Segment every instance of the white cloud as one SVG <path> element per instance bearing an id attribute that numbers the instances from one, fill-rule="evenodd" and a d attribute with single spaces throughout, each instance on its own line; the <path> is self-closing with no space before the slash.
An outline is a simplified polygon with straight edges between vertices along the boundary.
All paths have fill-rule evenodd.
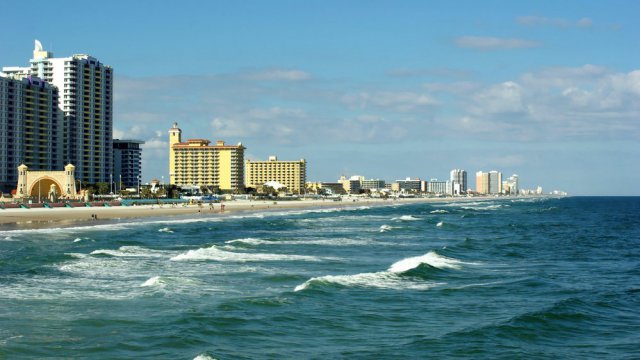
<path id="1" fill-rule="evenodd" d="M 590 27 L 594 24 L 590 18 L 584 17 L 576 21 L 571 20 L 564 18 L 552 18 L 541 16 L 521 16 L 516 18 L 517 23 L 522 25 L 531 26 L 549 26 L 563 28 L 574 27 L 578 27 L 585 28 Z"/>
<path id="2" fill-rule="evenodd" d="M 366 92 L 345 94 L 342 98 L 342 102 L 352 108 L 362 109 L 366 109 L 371 107 L 389 111 L 408 112 L 422 108 L 422 109 L 432 107 L 439 104 L 439 102 L 427 94 L 407 91 L 396 92 L 394 91 L 381 91 L 372 93 Z"/>
<path id="3" fill-rule="evenodd" d="M 459 47 L 480 50 L 497 50 L 508 49 L 531 48 L 540 46 L 539 42 L 524 39 L 512 38 L 485 37 L 477 36 L 462 36 L 464 37 L 459 37 L 454 40 L 455 44 Z"/>
<path id="4" fill-rule="evenodd" d="M 248 78 L 252 80 L 265 81 L 300 81 L 309 80 L 312 78 L 311 74 L 300 70 L 290 69 L 272 69 L 270 70 L 266 70 L 249 74 Z"/>

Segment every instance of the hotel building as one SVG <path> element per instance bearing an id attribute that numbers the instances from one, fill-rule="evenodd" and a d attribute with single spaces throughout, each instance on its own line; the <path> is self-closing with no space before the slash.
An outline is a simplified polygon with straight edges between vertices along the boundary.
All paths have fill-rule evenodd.
<path id="1" fill-rule="evenodd" d="M 170 185 L 187 186 L 199 186 L 216 187 L 223 191 L 240 191 L 244 189 L 244 152 L 245 148 L 240 142 L 237 146 L 227 145 L 222 141 L 217 141 L 215 145 L 210 145 L 210 140 L 200 139 L 192 139 L 182 142 L 182 131 L 175 122 L 169 131 L 169 181 Z"/>
<path id="2" fill-rule="evenodd" d="M 140 145 L 144 144 L 144 141 L 138 140 L 125 140 L 113 139 L 113 146 L 114 164 L 113 181 L 117 181 L 118 188 L 131 187 L 136 187 L 141 176 L 141 169 L 142 165 L 141 161 L 142 157 L 142 150 Z"/>
<path id="3" fill-rule="evenodd" d="M 487 173 L 480 171 L 476 173 L 476 192 L 480 194 L 498 194 L 502 193 L 502 173 L 494 170 Z"/>
<path id="4" fill-rule="evenodd" d="M 40 79 L 29 75 L 25 68 L 9 68 L 11 75 L 0 73 L 0 189 L 6 191 L 15 188 L 18 181 L 17 165 L 23 164 L 35 171 L 44 170 L 61 169 L 63 165 L 61 122 L 58 106 L 58 90 L 53 86 Z"/>
<path id="5" fill-rule="evenodd" d="M 451 188 L 450 195 L 460 195 L 467 192 L 467 171 L 460 169 L 455 169 L 450 171 L 450 177 Z"/>
<path id="6" fill-rule="evenodd" d="M 112 113 L 113 72 L 112 68 L 103 64 L 95 58 L 88 55 L 80 54 L 62 58 L 54 58 L 52 53 L 44 50 L 40 42 L 36 40 L 31 63 L 30 73 L 57 87 L 60 95 L 59 108 L 64 112 L 63 127 L 64 131 L 62 142 L 64 149 L 63 161 L 76 165 L 75 172 L 76 178 L 89 183 L 108 182 L 113 171 L 112 136 L 113 132 Z"/>
<path id="7" fill-rule="evenodd" d="M 298 194 L 303 193 L 306 181 L 306 163 L 305 159 L 294 161 L 279 161 L 276 156 L 270 156 L 267 161 L 260 161 L 246 160 L 245 173 L 245 186 L 254 188 L 261 186 L 270 181 L 274 181 L 284 185 L 289 192 Z"/>

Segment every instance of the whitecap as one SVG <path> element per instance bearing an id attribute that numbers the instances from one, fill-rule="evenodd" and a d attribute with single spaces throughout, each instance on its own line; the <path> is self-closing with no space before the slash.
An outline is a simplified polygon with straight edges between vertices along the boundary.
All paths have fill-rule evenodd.
<path id="1" fill-rule="evenodd" d="M 393 229 L 393 227 L 389 226 L 391 225 L 384 225 L 380 226 L 380 233 L 389 231 Z"/>
<path id="2" fill-rule="evenodd" d="M 217 359 L 207 354 L 199 354 L 192 360 L 217 360 Z"/>
<path id="3" fill-rule="evenodd" d="M 388 271 L 395 273 L 402 273 L 414 269 L 423 264 L 442 269 L 448 268 L 451 269 L 459 269 L 461 264 L 465 264 L 459 260 L 439 255 L 435 251 L 431 251 L 426 254 L 421 256 L 407 258 L 392 264 Z"/>
<path id="4" fill-rule="evenodd" d="M 166 227 L 159 229 L 158 232 L 173 233 L 174 231 L 168 227 Z"/>
<path id="5" fill-rule="evenodd" d="M 437 223 L 436 226 L 438 227 L 442 227 L 444 225 L 443 221 L 441 221 Z"/>
<path id="6" fill-rule="evenodd" d="M 163 287 L 165 284 L 166 283 L 162 280 L 161 280 L 160 276 L 155 276 L 148 279 L 142 284 L 139 286 L 144 287 L 153 287 L 158 286 Z"/>
<path id="7" fill-rule="evenodd" d="M 419 220 L 421 219 L 410 215 L 401 215 L 403 216 L 391 218 L 393 219 L 390 220 L 397 221 L 414 221 Z"/>
<path id="8" fill-rule="evenodd" d="M 317 283 L 321 284 L 326 283 L 331 283 L 346 287 L 357 287 L 402 290 L 406 289 L 417 290 L 427 290 L 443 283 L 439 283 L 426 281 L 422 282 L 414 281 L 401 277 L 396 274 L 386 271 L 381 272 L 365 273 L 350 275 L 330 275 L 312 278 L 294 288 L 294 292 L 302 291 Z"/>
<path id="9" fill-rule="evenodd" d="M 186 252 L 175 256 L 171 258 L 172 261 L 191 260 L 210 260 L 228 262 L 241 262 L 264 261 L 320 261 L 321 259 L 317 257 L 301 255 L 262 253 L 252 253 L 236 252 L 220 250 L 216 245 L 206 248 L 201 248 L 194 250 L 190 250 Z"/>
<path id="10" fill-rule="evenodd" d="M 446 210 L 441 209 L 438 209 L 430 211 L 431 214 L 443 214 L 450 213 Z"/>
<path id="11" fill-rule="evenodd" d="M 92 251 L 89 255 L 107 255 L 115 257 L 162 257 L 166 256 L 166 251 L 154 250 L 142 247 L 134 246 L 121 246 L 118 250 L 106 249 L 100 249 Z"/>
<path id="12" fill-rule="evenodd" d="M 346 238 L 318 239 L 292 240 L 271 240 L 252 238 L 245 238 L 243 239 L 238 239 L 226 241 L 225 244 L 233 245 L 236 244 L 243 244 L 252 246 L 267 245 L 312 245 L 335 246 L 359 246 L 371 244 L 371 241 Z"/>

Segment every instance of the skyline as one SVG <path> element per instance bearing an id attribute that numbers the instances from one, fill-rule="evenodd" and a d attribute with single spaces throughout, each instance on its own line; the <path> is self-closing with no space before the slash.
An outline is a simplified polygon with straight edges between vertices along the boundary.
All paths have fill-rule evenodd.
<path id="1" fill-rule="evenodd" d="M 177 120 L 186 138 L 204 138 L 246 145 L 246 159 L 263 160 L 274 154 L 282 159 L 307 159 L 309 181 L 335 181 L 341 174 L 393 180 L 411 177 L 447 179 L 450 169 L 461 168 L 470 172 L 494 170 L 520 175 L 523 188 L 561 189 L 573 195 L 638 195 L 640 140 L 640 59 L 637 42 L 640 32 L 633 18 L 640 6 L 631 0 L 605 3 L 569 1 L 558 4 L 548 1 L 531 4 L 457 2 L 457 6 L 443 2 L 403 2 L 303 3 L 299 2 L 185 3 L 183 7 L 165 9 L 143 1 L 126 5 L 119 1 L 97 14 L 68 2 L 60 5 L 38 1 L 28 4 L 14 3 L 14 14 L 26 13 L 35 6 L 44 13 L 72 15 L 74 22 L 39 20 L 22 27 L 24 17 L 10 16 L 0 26 L 0 66 L 27 66 L 36 38 L 58 58 L 84 52 L 114 68 L 114 137 L 143 139 L 143 181 L 168 176 L 168 129 Z"/>

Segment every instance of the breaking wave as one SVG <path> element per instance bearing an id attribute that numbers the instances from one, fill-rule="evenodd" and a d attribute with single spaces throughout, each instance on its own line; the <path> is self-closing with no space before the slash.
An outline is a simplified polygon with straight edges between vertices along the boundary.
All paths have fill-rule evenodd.
<path id="1" fill-rule="evenodd" d="M 406 258 L 391 265 L 386 271 L 348 275 L 329 275 L 311 278 L 302 284 L 295 287 L 294 292 L 305 290 L 314 285 L 335 284 L 346 287 L 363 287 L 402 290 L 400 289 L 426 290 L 444 284 L 432 281 L 423 280 L 408 276 L 403 276 L 407 273 L 423 265 L 427 265 L 439 269 L 460 269 L 462 264 L 466 264 L 459 260 L 439 255 L 435 251 L 431 251 L 423 256 Z"/>
<path id="2" fill-rule="evenodd" d="M 209 260 L 225 262 L 243 262 L 266 261 L 321 261 L 321 258 L 312 256 L 285 254 L 259 253 L 252 253 L 228 251 L 221 250 L 218 246 L 214 245 L 206 248 L 201 248 L 194 250 L 190 250 L 185 253 L 180 254 L 171 258 L 172 261 L 195 260 Z"/>
<path id="3" fill-rule="evenodd" d="M 422 219 L 409 215 L 403 215 L 399 217 L 395 217 L 390 220 L 394 221 L 415 221 L 420 220 Z"/>

